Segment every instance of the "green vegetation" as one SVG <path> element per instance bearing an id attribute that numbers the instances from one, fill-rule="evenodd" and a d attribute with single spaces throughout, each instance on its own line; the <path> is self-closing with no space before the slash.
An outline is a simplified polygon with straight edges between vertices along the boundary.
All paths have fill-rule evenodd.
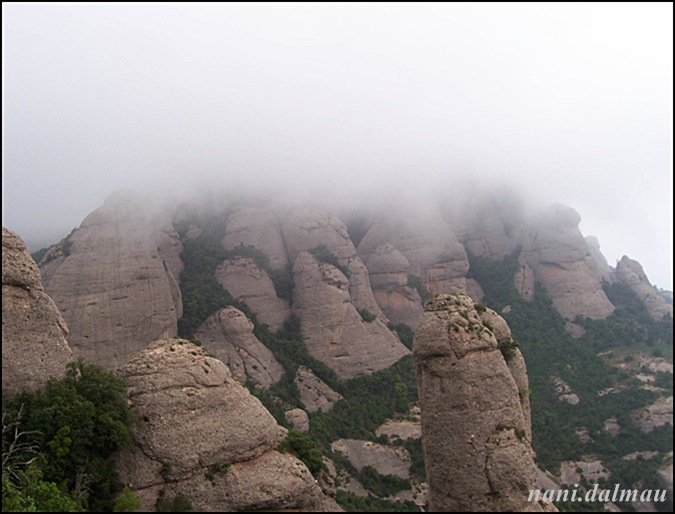
<path id="1" fill-rule="evenodd" d="M 409 326 L 404 323 L 393 324 L 391 322 L 387 327 L 395 331 L 399 337 L 401 341 L 407 348 L 411 350 L 413 349 L 414 335 L 414 330 Z"/>
<path id="2" fill-rule="evenodd" d="M 394 475 L 382 475 L 377 470 L 370 466 L 365 466 L 360 472 L 358 477 L 364 487 L 379 497 L 386 497 L 395 495 L 397 492 L 410 489 L 411 487 L 410 481 Z"/>
<path id="3" fill-rule="evenodd" d="M 402 502 L 395 502 L 378 498 L 369 494 L 367 497 L 358 496 L 338 489 L 336 496 L 336 500 L 343 509 L 348 512 L 421 512 L 420 508 L 412 502 L 408 501 Z"/>
<path id="4" fill-rule="evenodd" d="M 49 247 L 45 247 L 40 249 L 35 252 L 31 253 L 31 256 L 36 263 L 39 263 L 41 259 L 42 259 L 49 249 Z"/>
<path id="5" fill-rule="evenodd" d="M 407 286 L 416 289 L 421 298 L 423 305 L 430 299 L 432 295 L 426 288 L 423 284 L 420 277 L 411 273 L 408 278 Z"/>
<path id="6" fill-rule="evenodd" d="M 417 388 L 411 355 L 405 357 L 389 368 L 377 372 L 367 376 L 359 377 L 343 383 L 339 391 L 345 398 L 336 403 L 329 413 L 320 412 L 310 415 L 311 433 L 318 442 L 326 447 L 334 440 L 341 438 L 376 440 L 375 429 L 387 419 L 397 414 L 407 413 L 411 403 L 417 400 Z"/>
<path id="7" fill-rule="evenodd" d="M 375 314 L 371 313 L 368 309 L 364 307 L 363 309 L 359 310 L 359 312 L 362 318 L 365 322 L 373 322 L 377 317 Z"/>
<path id="8" fill-rule="evenodd" d="M 308 251 L 320 262 L 326 263 L 331 265 L 338 269 L 342 273 L 348 278 L 350 277 L 350 273 L 347 267 L 340 264 L 336 256 L 323 244 L 322 244 Z"/>
<path id="9" fill-rule="evenodd" d="M 610 349 L 645 348 L 672 356 L 672 319 L 657 324 L 647 316 L 641 303 L 629 289 L 619 285 L 605 285 L 605 290 L 616 307 L 616 312 L 604 320 L 574 320 L 586 328 L 586 335 L 578 340 L 573 338 L 564 330 L 565 322 L 555 309 L 544 289 L 536 284 L 533 302 L 524 301 L 513 287 L 513 276 L 518 268 L 517 253 L 500 262 L 470 255 L 470 278 L 477 278 L 485 290 L 485 302 L 498 312 L 508 305 L 511 310 L 501 315 L 506 319 L 527 363 L 531 391 L 533 442 L 540 468 L 558 473 L 561 461 L 581 460 L 585 455 L 595 455 L 612 472 L 612 483 L 618 483 L 624 488 L 630 488 L 640 482 L 644 488 L 657 489 L 654 473 L 663 463 L 663 456 L 672 450 L 672 426 L 666 425 L 644 434 L 631 419 L 632 413 L 659 398 L 660 392 L 646 390 L 626 372 L 610 365 L 597 353 Z M 581 399 L 576 406 L 559 400 L 552 384 L 552 377 L 561 377 Z M 660 457 L 640 462 L 623 460 L 624 456 L 635 451 L 659 451 Z M 604 420 L 615 417 L 622 428 L 616 437 L 604 431 Z M 575 432 L 582 428 L 587 429 L 592 441 L 581 442 Z M 671 382 L 667 390 L 672 391 L 672 375 L 656 378 L 661 382 Z M 602 393 L 612 387 L 617 388 L 610 394 Z"/>
<path id="10" fill-rule="evenodd" d="M 281 451 L 288 451 L 303 461 L 312 474 L 316 476 L 320 471 L 326 469 L 322 460 L 322 454 L 318 446 L 312 437 L 308 434 L 302 433 L 295 429 L 290 429 L 286 439 L 279 449 Z"/>
<path id="11" fill-rule="evenodd" d="M 164 490 L 161 490 L 156 505 L 156 511 L 161 512 L 190 512 L 194 511 L 191 500 L 184 494 L 180 493 L 170 499 L 166 498 L 165 495 Z"/>
<path id="12" fill-rule="evenodd" d="M 50 379 L 44 387 L 38 391 L 21 393 L 10 400 L 3 397 L 3 511 L 6 501 L 18 508 L 45 510 L 112 510 L 117 496 L 122 490 L 111 456 L 121 448 L 133 448 L 131 429 L 134 418 L 127 404 L 125 383 L 112 373 L 97 366 L 78 361 L 68 365 L 65 379 Z"/>

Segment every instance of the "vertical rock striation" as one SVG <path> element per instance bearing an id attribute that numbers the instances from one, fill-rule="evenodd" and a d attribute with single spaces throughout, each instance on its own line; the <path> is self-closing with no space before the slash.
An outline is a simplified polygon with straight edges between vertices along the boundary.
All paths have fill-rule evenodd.
<path id="1" fill-rule="evenodd" d="M 503 340 L 507 337 L 499 317 L 492 311 L 482 320 L 473 301 L 466 295 L 440 295 L 425 307 L 425 312 L 416 332 L 414 347 L 414 357 L 419 388 L 423 442 L 428 480 L 430 485 L 430 511 L 539 511 L 541 506 L 527 502 L 529 490 L 537 487 L 536 459 L 529 440 L 530 427 L 519 396 L 519 383 L 524 367 L 512 373 L 500 348 L 496 332 Z M 507 351 L 508 345 L 502 345 L 502 350 Z"/>
<path id="2" fill-rule="evenodd" d="M 559 313 L 572 322 L 577 315 L 594 319 L 603 319 L 611 314 L 615 308 L 602 290 L 602 274 L 596 261 L 578 227 L 581 218 L 575 210 L 560 204 L 553 204 L 543 213 L 537 224 L 527 236 L 520 257 L 521 268 L 516 275 L 514 284 L 524 298 L 532 298 L 534 281 L 540 282 L 545 288 Z"/>
<path id="3" fill-rule="evenodd" d="M 157 338 L 173 336 L 177 334 L 177 321 L 182 312 L 182 304 L 176 278 L 171 271 L 180 271 L 179 249 L 180 243 L 168 219 L 162 220 L 143 205 L 140 197 L 125 193 L 117 193 L 106 200 L 105 205 L 87 216 L 78 229 L 57 245 L 41 260 L 41 269 L 46 291 L 50 294 L 61 311 L 70 329 L 70 342 L 75 356 L 111 369 L 121 366 L 135 353 Z"/>
<path id="4" fill-rule="evenodd" d="M 2 231 L 2 384 L 3 392 L 12 395 L 24 390 L 33 390 L 39 388 L 51 377 L 59 378 L 64 375 L 67 363 L 72 360 L 72 352 L 67 340 L 68 328 L 56 305 L 43 289 L 39 270 L 20 237 L 3 226 Z"/>

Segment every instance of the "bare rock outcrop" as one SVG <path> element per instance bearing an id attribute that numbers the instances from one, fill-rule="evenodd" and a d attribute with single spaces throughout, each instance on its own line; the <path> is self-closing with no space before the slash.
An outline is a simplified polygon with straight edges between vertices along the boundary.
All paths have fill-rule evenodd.
<path id="1" fill-rule="evenodd" d="M 615 308 L 602 290 L 602 274 L 578 227 L 581 217 L 576 211 L 563 205 L 557 204 L 551 206 L 541 215 L 532 231 L 526 236 L 524 246 L 520 256 L 521 270 L 516 276 L 516 287 L 526 299 L 533 291 L 532 277 L 543 285 L 558 311 L 564 317 L 572 321 L 578 315 L 594 319 L 603 319 L 611 314 Z"/>
<path id="2" fill-rule="evenodd" d="M 72 352 L 67 340 L 68 328 L 56 305 L 44 291 L 38 267 L 28 252 L 23 241 L 18 235 L 3 227 L 2 232 L 2 384 L 3 392 L 11 396 L 23 390 L 33 390 L 39 388 L 51 377 L 63 377 L 68 362 L 72 361 Z"/>
<path id="3" fill-rule="evenodd" d="M 182 494 L 188 497 L 196 511 L 289 510 L 338 510 L 337 505 L 323 494 L 304 464 L 295 458 L 274 450 L 286 434 L 257 399 L 233 379 L 227 367 L 220 361 L 207 355 L 203 349 L 181 338 L 155 341 L 119 371 L 129 384 L 129 400 L 143 420 L 135 430 L 136 452 L 125 451 L 118 455 L 118 470 L 122 478 L 142 502 L 142 511 L 153 510 L 160 496 L 167 498 Z"/>
<path id="4" fill-rule="evenodd" d="M 297 371 L 294 381 L 299 391 L 301 401 L 305 408 L 309 412 L 316 412 L 320 410 L 324 412 L 330 411 L 335 403 L 344 397 L 335 391 L 319 378 L 308 368 L 300 366 Z"/>
<path id="5" fill-rule="evenodd" d="M 340 379 L 346 379 L 380 370 L 390 366 L 410 352 L 379 318 L 367 321 L 352 303 L 349 291 L 349 281 L 345 275 L 333 265 L 318 261 L 310 252 L 303 252 L 298 255 L 293 268 L 294 283 L 293 304 L 294 313 L 302 320 L 302 333 L 309 352 L 312 356 L 325 363 L 335 371 Z"/>
<path id="6" fill-rule="evenodd" d="M 287 302 L 277 296 L 274 284 L 266 271 L 249 258 L 240 257 L 226 261 L 216 269 L 216 277 L 223 287 L 236 299 L 245 302 L 257 316 L 260 321 L 267 324 L 274 332 L 282 328 L 284 321 L 291 315 L 291 309 Z"/>
<path id="7" fill-rule="evenodd" d="M 59 308 L 70 329 L 69 341 L 75 357 L 113 369 L 125 364 L 131 356 L 157 338 L 175 336 L 177 332 L 177 321 L 182 309 L 176 279 L 170 269 L 178 266 L 173 257 L 168 262 L 162 259 L 157 243 L 166 233 L 171 222 L 160 223 L 156 215 L 143 205 L 141 199 L 132 194 L 118 193 L 108 198 L 103 206 L 87 216 L 78 229 L 74 231 L 40 262 L 45 288 Z M 168 249 L 176 244 L 175 239 L 162 250 L 165 255 L 173 253 Z"/>
<path id="8" fill-rule="evenodd" d="M 283 268 L 293 262 L 288 260 L 284 238 L 282 234 L 279 214 L 276 210 L 260 208 L 243 208 L 231 213 L 227 220 L 226 231 L 222 246 L 229 250 L 241 245 L 248 246 L 253 246 L 267 256 L 272 269 L 278 269 Z"/>
<path id="9" fill-rule="evenodd" d="M 308 432 L 310 428 L 310 423 L 309 418 L 306 411 L 299 408 L 294 408 L 296 409 L 291 409 L 285 412 L 285 417 L 288 422 L 292 427 L 301 432 Z"/>
<path id="10" fill-rule="evenodd" d="M 600 242 L 596 236 L 586 236 L 585 239 L 588 249 L 596 264 L 601 277 L 603 281 L 611 282 L 613 279 L 612 270 L 600 248 Z"/>
<path id="11" fill-rule="evenodd" d="M 370 275 L 370 280 L 375 298 L 379 306 L 388 319 L 395 323 L 403 323 L 414 329 L 423 313 L 422 301 L 417 290 L 408 286 L 408 272 L 410 264 L 406 257 L 389 243 L 378 246 L 368 259 L 367 265 Z"/>
<path id="12" fill-rule="evenodd" d="M 382 445 L 371 441 L 348 439 L 341 439 L 334 441 L 331 445 L 331 450 L 344 454 L 354 466 L 359 471 L 368 466 L 372 467 L 379 473 L 383 475 L 393 475 L 405 479 L 409 478 L 411 461 L 408 451 L 403 448 Z"/>
<path id="13" fill-rule="evenodd" d="M 319 246 L 323 245 L 336 256 L 340 263 L 346 265 L 348 260 L 356 255 L 356 250 L 350 238 L 345 225 L 339 218 L 321 209 L 307 205 L 288 210 L 282 216 L 281 225 L 289 261 L 293 263 L 301 252 L 310 250 Z"/>
<path id="14" fill-rule="evenodd" d="M 284 370 L 275 358 L 273 353 L 257 339 L 253 332 L 254 328 L 253 324 L 244 313 L 232 306 L 229 306 L 220 310 L 205 320 L 196 331 L 194 335 L 215 357 L 227 364 L 234 378 L 241 383 L 245 383 L 248 378 L 263 387 L 268 387 L 279 381 L 284 374 Z"/>
<path id="15" fill-rule="evenodd" d="M 481 309 L 479 313 L 485 327 L 492 331 L 496 339 L 498 344 L 503 350 L 503 354 L 507 365 L 516 384 L 525 421 L 525 429 L 528 440 L 532 442 L 531 419 L 531 413 L 529 380 L 525 361 L 520 350 L 513 341 L 511 331 L 506 321 L 493 310 L 489 308 Z"/>
<path id="16" fill-rule="evenodd" d="M 420 277 L 427 288 L 432 294 L 461 292 L 466 293 L 466 277 L 469 267 L 467 255 L 464 248 L 457 239 L 451 228 L 436 209 L 431 208 L 414 210 L 404 213 L 397 213 L 396 218 L 391 214 L 381 216 L 364 236 L 359 245 L 358 253 L 366 263 L 380 246 L 389 243 L 404 256 L 410 264 L 407 274 L 414 274 Z"/>
<path id="17" fill-rule="evenodd" d="M 630 287 L 642 301 L 650 316 L 658 322 L 667 316 L 673 317 L 673 306 L 666 301 L 652 286 L 641 265 L 638 261 L 633 260 L 624 255 L 617 265 L 615 275 L 617 281 Z"/>
<path id="18" fill-rule="evenodd" d="M 495 322 L 492 330 L 486 327 L 471 299 L 464 295 L 440 295 L 425 307 L 425 313 L 415 335 L 414 356 L 419 389 L 423 441 L 430 492 L 430 511 L 540 511 L 541 506 L 527 501 L 530 489 L 537 488 L 535 457 L 528 438 L 529 429 L 519 396 L 518 386 L 495 337 Z"/>

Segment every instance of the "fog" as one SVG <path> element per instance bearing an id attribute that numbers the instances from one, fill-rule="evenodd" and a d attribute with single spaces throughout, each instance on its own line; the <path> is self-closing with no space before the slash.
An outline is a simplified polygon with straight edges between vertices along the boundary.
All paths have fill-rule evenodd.
<path id="1" fill-rule="evenodd" d="M 611 266 L 624 254 L 641 262 L 652 283 L 672 290 L 673 235 L 673 4 L 256 4 L 19 4 L 3 2 L 3 225 L 19 233 L 33 250 L 62 238 L 117 188 L 136 188 L 147 194 L 171 199 L 204 191 L 268 191 L 281 197 L 310 197 L 319 203 L 371 204 L 404 194 L 446 194 L 448 202 L 459 201 L 460 183 L 513 188 L 538 204 L 560 202 L 574 207 L 582 216 L 581 232 L 597 236 Z"/>

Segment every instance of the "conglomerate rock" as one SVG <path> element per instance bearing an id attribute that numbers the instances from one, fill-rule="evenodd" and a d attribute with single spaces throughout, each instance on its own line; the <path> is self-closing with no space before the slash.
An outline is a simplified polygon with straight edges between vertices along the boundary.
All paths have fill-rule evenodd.
<path id="1" fill-rule="evenodd" d="M 440 295 L 427 305 L 415 336 L 414 355 L 419 391 L 423 442 L 430 493 L 430 511 L 539 511 L 541 506 L 527 502 L 529 491 L 537 486 L 536 460 L 528 438 L 529 428 L 520 400 L 518 386 L 495 337 L 502 329 L 494 315 L 490 312 L 492 330 L 482 320 L 472 299 L 464 295 Z"/>
<path id="2" fill-rule="evenodd" d="M 20 237 L 3 226 L 2 231 L 2 387 L 5 394 L 12 395 L 24 390 L 33 390 L 39 388 L 51 377 L 60 377 L 64 375 L 67 363 L 72 360 L 72 352 L 67 340 L 68 328 L 56 305 L 43 289 L 39 270 Z"/>
<path id="3" fill-rule="evenodd" d="M 149 207 L 144 206 L 140 198 L 131 194 L 119 193 L 108 198 L 103 206 L 87 216 L 80 226 L 41 260 L 41 271 L 45 288 L 59 308 L 70 329 L 69 341 L 75 357 L 112 369 L 123 365 L 150 342 L 158 338 L 175 336 L 177 332 L 177 320 L 182 311 L 179 289 L 170 267 L 177 269 L 175 241 L 158 245 L 158 238 L 167 237 L 169 221 L 161 222 Z M 161 258 L 159 247 L 165 255 L 172 255 L 168 263 Z"/>
<path id="4" fill-rule="evenodd" d="M 260 402 L 232 377 L 226 365 L 189 341 L 175 338 L 155 341 L 118 371 L 129 383 L 128 398 L 142 419 L 134 432 L 137 451 L 122 451 L 117 457 L 117 468 L 122 479 L 142 502 L 142 511 L 154 510 L 159 498 L 171 499 L 180 493 L 188 498 L 196 511 L 289 510 L 318 511 L 333 511 L 340 510 L 333 500 L 324 496 L 306 466 L 294 457 L 274 451 L 286 434 Z"/>

